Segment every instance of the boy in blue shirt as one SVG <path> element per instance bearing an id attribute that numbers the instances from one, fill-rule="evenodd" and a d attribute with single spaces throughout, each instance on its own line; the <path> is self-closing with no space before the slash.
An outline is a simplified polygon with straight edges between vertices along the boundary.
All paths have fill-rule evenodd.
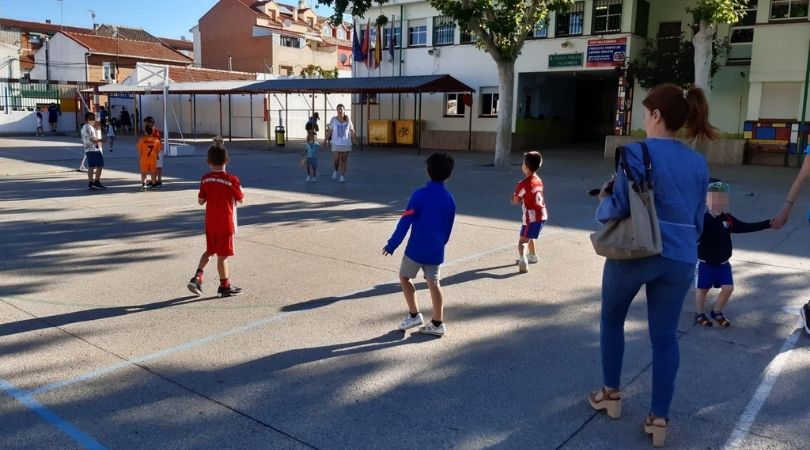
<path id="1" fill-rule="evenodd" d="M 444 261 L 444 249 L 449 239 L 453 225 L 455 213 L 455 201 L 445 185 L 445 181 L 451 176 L 454 165 L 454 159 L 446 153 L 435 153 L 426 160 L 428 175 L 431 181 L 424 187 L 413 193 L 406 209 L 403 213 L 392 236 L 383 250 L 383 255 L 391 255 L 401 243 L 410 227 L 411 231 L 400 268 L 400 281 L 408 308 L 410 313 L 398 327 L 402 331 L 424 324 L 423 317 L 419 310 L 415 295 L 415 286 L 411 280 L 417 276 L 419 269 L 423 271 L 430 292 L 433 309 L 431 322 L 418 330 L 423 333 L 442 337 L 447 330 L 443 321 L 443 294 L 439 283 L 440 277 L 440 266 Z"/>

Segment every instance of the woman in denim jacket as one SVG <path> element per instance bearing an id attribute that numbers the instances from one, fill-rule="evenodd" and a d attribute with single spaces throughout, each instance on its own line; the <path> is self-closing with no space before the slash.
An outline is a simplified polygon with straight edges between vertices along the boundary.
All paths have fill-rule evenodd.
<path id="1" fill-rule="evenodd" d="M 651 158 L 656 210 L 661 233 L 663 250 L 659 255 L 633 260 L 606 260 L 603 272 L 600 336 L 603 378 L 603 388 L 588 395 L 590 405 L 597 410 L 605 409 L 611 418 L 618 418 L 621 412 L 621 375 L 624 347 L 624 324 L 631 302 L 642 286 L 646 286 L 649 334 L 653 352 L 651 406 L 644 425 L 645 432 L 652 435 L 654 446 L 663 446 L 679 363 L 677 327 L 683 302 L 693 280 L 697 256 L 697 241 L 701 233 L 706 205 L 706 191 L 709 180 L 707 164 L 701 155 L 677 139 L 676 132 L 685 127 L 688 140 L 714 139 L 717 130 L 708 123 L 709 110 L 702 89 L 694 88 L 685 91 L 671 83 L 653 88 L 644 100 L 644 126 L 648 137 L 645 141 Z M 601 222 L 628 217 L 630 213 L 627 176 L 619 169 L 610 181 L 605 183 L 599 195 L 600 201 L 595 217 Z M 640 180 L 644 173 L 641 145 L 632 143 L 623 154 L 635 180 Z"/>

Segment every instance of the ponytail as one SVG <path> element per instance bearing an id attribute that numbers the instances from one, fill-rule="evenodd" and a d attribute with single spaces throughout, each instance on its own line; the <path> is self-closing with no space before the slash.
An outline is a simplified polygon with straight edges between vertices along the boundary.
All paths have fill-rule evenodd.
<path id="1" fill-rule="evenodd" d="M 718 134 L 718 130 L 709 123 L 709 108 L 706 97 L 702 89 L 698 87 L 691 87 L 686 92 L 685 97 L 688 104 L 688 114 L 685 125 L 688 139 L 700 141 L 706 139 L 713 140 L 717 138 Z"/>

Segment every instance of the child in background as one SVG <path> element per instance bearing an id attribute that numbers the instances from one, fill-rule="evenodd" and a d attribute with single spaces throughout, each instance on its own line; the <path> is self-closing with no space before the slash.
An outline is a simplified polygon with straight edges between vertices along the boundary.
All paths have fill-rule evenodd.
<path id="1" fill-rule="evenodd" d="M 702 326 L 713 326 L 705 313 L 705 304 L 708 291 L 713 287 L 721 289 L 716 301 L 709 314 L 723 329 L 732 323 L 724 316 L 722 310 L 729 300 L 733 290 L 733 282 L 731 266 L 729 260 L 732 254 L 731 233 L 747 233 L 771 228 L 771 220 L 765 220 L 754 223 L 748 223 L 741 221 L 729 213 L 729 185 L 723 182 L 713 182 L 708 185 L 707 202 L 708 209 L 705 214 L 703 231 L 698 241 L 698 258 L 696 284 L 696 307 L 695 322 Z"/>
<path id="2" fill-rule="evenodd" d="M 535 150 L 524 154 L 522 168 L 525 178 L 519 182 L 512 197 L 512 204 L 521 204 L 523 213 L 518 249 L 519 258 L 518 262 L 520 274 L 528 272 L 528 264 L 538 262 L 534 240 L 538 238 L 548 216 L 544 198 L 544 186 L 542 181 L 536 173 L 542 164 L 542 155 Z M 528 255 L 524 250 L 528 243 Z"/>
<path id="3" fill-rule="evenodd" d="M 144 135 L 139 140 L 137 144 L 141 175 L 141 180 L 142 184 L 141 189 L 143 191 L 156 189 L 156 162 L 162 145 L 159 139 L 153 136 L 153 130 L 150 125 L 146 124 L 144 130 Z M 147 172 L 152 177 L 148 185 L 145 183 Z"/>
<path id="4" fill-rule="evenodd" d="M 409 314 L 398 327 L 402 331 L 424 324 L 423 317 L 419 310 L 415 295 L 415 286 L 411 280 L 422 270 L 429 288 L 433 309 L 431 322 L 419 329 L 421 333 L 439 336 L 443 336 L 447 330 L 443 321 L 443 294 L 439 283 L 440 277 L 440 266 L 444 260 L 444 249 L 448 241 L 452 230 L 455 214 L 455 202 L 450 192 L 446 189 L 445 182 L 451 175 L 454 167 L 454 159 L 446 153 L 435 153 L 427 159 L 427 172 L 430 179 L 426 186 L 414 192 L 398 223 L 394 233 L 383 250 L 383 255 L 391 255 L 401 243 L 410 227 L 410 236 L 400 268 L 400 281 L 408 308 Z"/>
<path id="5" fill-rule="evenodd" d="M 112 154 L 114 148 L 114 144 L 116 137 L 115 128 L 113 124 L 109 124 L 107 128 L 107 134 L 106 132 L 107 139 L 109 143 L 109 150 Z"/>
<path id="6" fill-rule="evenodd" d="M 306 181 L 317 181 L 317 156 L 320 149 L 320 144 L 316 140 L 316 133 L 313 131 L 308 131 L 307 141 L 305 149 L 306 164 L 307 176 Z"/>
<path id="7" fill-rule="evenodd" d="M 236 213 L 236 203 L 243 203 L 244 195 L 238 177 L 225 171 L 226 166 L 229 161 L 228 152 L 224 146 L 212 145 L 208 150 L 208 164 L 211 171 L 202 176 L 198 198 L 198 203 L 206 206 L 205 222 L 206 248 L 200 259 L 196 273 L 187 284 L 187 288 L 196 295 L 201 295 L 204 271 L 212 255 L 217 255 L 217 267 L 220 278 L 220 285 L 217 292 L 220 297 L 236 296 L 242 293 L 242 289 L 230 284 L 227 258 L 234 255 L 234 237 L 236 229 L 235 217 Z"/>
<path id="8" fill-rule="evenodd" d="M 43 117 L 42 112 L 38 109 L 37 108 L 36 117 L 37 122 L 36 135 L 38 136 L 42 136 L 46 133 L 44 133 L 43 124 Z"/>
<path id="9" fill-rule="evenodd" d="M 161 151 L 157 154 L 156 171 L 156 182 L 154 185 L 156 189 L 162 187 L 163 155 L 163 150 L 161 145 Z M 156 138 L 160 141 L 161 139 L 161 133 L 156 127 L 154 118 L 151 116 L 147 116 L 144 120 L 144 128 L 146 125 L 150 125 L 152 130 L 152 136 Z"/>

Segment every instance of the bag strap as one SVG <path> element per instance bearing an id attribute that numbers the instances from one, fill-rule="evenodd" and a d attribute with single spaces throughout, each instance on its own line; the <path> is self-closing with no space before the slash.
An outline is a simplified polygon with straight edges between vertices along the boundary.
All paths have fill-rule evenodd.
<path id="1" fill-rule="evenodd" d="M 616 171 L 620 168 L 624 172 L 627 179 L 633 183 L 637 187 L 636 189 L 652 190 L 653 186 L 651 173 L 652 167 L 652 163 L 648 147 L 644 141 L 636 142 L 641 146 L 642 152 L 642 159 L 644 171 L 643 179 L 638 181 L 635 179 L 627 161 L 626 153 L 630 150 L 625 146 L 619 147 L 616 150 L 615 157 Z"/>
<path id="2" fill-rule="evenodd" d="M 653 185 L 651 173 L 652 167 L 651 157 L 650 156 L 648 147 L 644 141 L 638 141 L 642 149 L 642 157 L 644 168 L 645 185 L 646 189 L 651 190 L 653 189 Z"/>

